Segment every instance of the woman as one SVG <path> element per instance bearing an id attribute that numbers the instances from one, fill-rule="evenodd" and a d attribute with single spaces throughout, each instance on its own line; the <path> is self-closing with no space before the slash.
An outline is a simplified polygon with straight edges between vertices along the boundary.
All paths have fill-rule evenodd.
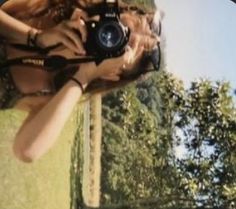
<path id="1" fill-rule="evenodd" d="M 104 84 L 111 83 L 115 86 L 119 85 L 120 78 L 127 77 L 131 74 L 137 74 L 137 69 L 142 68 L 144 63 L 142 58 L 145 52 L 153 49 L 159 40 L 157 36 L 153 33 L 150 26 L 150 22 L 152 18 L 150 15 L 140 14 L 136 11 L 127 11 L 120 15 L 122 23 L 131 29 L 131 36 L 125 53 L 119 57 L 105 60 L 97 66 L 94 62 L 81 64 L 74 74 L 72 79 L 70 79 L 62 86 L 58 92 L 55 91 L 54 81 L 57 73 L 48 73 L 39 68 L 35 70 L 31 70 L 27 67 L 17 66 L 11 67 L 10 71 L 5 71 L 4 77 L 8 82 L 12 82 L 14 91 L 18 91 L 19 99 L 14 105 L 15 108 L 21 109 L 30 112 L 16 136 L 13 148 L 16 157 L 25 162 L 30 162 L 37 159 L 45 153 L 54 144 L 64 125 L 71 113 L 73 108 L 79 100 L 83 92 L 92 90 L 94 85 L 97 88 L 99 82 Z M 56 38 L 53 44 L 62 43 L 69 48 L 59 47 L 49 53 L 52 54 L 59 54 L 69 58 L 76 56 L 80 56 L 86 53 L 83 48 L 83 44 L 86 40 L 87 32 L 84 22 L 89 20 L 87 13 L 79 9 L 74 10 L 71 16 L 72 4 L 76 7 L 80 6 L 85 9 L 91 3 L 98 3 L 101 1 L 79 1 L 79 6 L 75 1 L 69 5 L 61 0 L 61 3 L 43 0 L 21 1 L 10 0 L 2 7 L 6 12 L 18 18 L 28 24 L 41 29 L 36 31 L 28 30 L 29 37 L 36 40 L 34 44 L 41 47 L 49 46 L 45 44 L 46 34 L 50 37 L 50 32 L 57 33 L 59 37 L 64 37 L 67 43 Z M 8 58 L 31 55 L 33 54 L 7 46 L 7 50 Z M 75 40 L 71 29 L 77 29 L 82 34 L 81 39 Z M 64 23 L 60 21 L 68 16 L 72 17 Z M 21 8 L 25 8 L 23 14 Z"/>

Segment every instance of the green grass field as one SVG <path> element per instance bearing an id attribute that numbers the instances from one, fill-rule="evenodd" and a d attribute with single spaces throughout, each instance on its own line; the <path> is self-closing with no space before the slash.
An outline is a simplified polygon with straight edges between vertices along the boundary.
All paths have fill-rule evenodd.
<path id="1" fill-rule="evenodd" d="M 0 209 L 66 209 L 70 209 L 71 200 L 70 195 L 71 197 L 71 178 L 70 173 L 71 165 L 71 155 L 72 147 L 78 125 L 78 110 L 74 111 L 73 115 L 67 123 L 62 133 L 55 146 L 44 156 L 39 160 L 31 164 L 27 164 L 20 162 L 13 156 L 12 147 L 14 135 L 26 116 L 24 112 L 13 110 L 9 110 L 5 111 L 0 111 L 0 177 L 1 181 L 0 190 Z M 74 153 L 73 156 L 73 160 L 76 160 Z"/>

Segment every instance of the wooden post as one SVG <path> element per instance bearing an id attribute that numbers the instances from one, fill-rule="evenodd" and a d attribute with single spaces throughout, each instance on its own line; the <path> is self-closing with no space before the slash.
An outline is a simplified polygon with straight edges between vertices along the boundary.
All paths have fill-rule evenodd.
<path id="1" fill-rule="evenodd" d="M 100 187 L 101 165 L 101 148 L 102 126 L 102 119 L 101 115 L 102 103 L 101 94 L 96 94 L 98 95 L 93 96 L 90 102 L 90 122 L 85 117 L 85 122 L 90 124 L 90 133 L 85 134 L 85 144 L 84 175 L 83 193 L 85 204 L 90 207 L 99 207 L 100 203 Z M 86 142 L 87 139 L 90 142 Z"/>

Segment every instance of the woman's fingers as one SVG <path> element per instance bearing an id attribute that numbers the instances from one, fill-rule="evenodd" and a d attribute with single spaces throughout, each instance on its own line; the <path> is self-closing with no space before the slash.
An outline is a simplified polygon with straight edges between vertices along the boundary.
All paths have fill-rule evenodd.
<path id="1" fill-rule="evenodd" d="M 85 53 L 83 42 L 85 42 L 86 41 L 87 33 L 86 27 L 84 21 L 81 19 L 76 19 L 76 14 L 73 18 L 73 20 L 71 20 L 65 21 L 56 26 L 55 27 L 48 30 L 42 31 L 38 36 L 37 42 L 39 43 L 39 46 L 43 47 L 47 47 L 61 43 L 68 48 L 74 52 L 77 53 L 84 55 Z"/>
<path id="2" fill-rule="evenodd" d="M 66 23 L 61 31 L 62 34 L 66 37 L 68 38 L 66 40 L 70 39 L 73 44 L 74 44 L 77 49 L 76 52 L 80 53 L 85 54 L 85 52 L 82 41 L 81 40 L 79 37 L 79 36 L 70 26 L 69 28 L 67 24 Z"/>
<path id="3" fill-rule="evenodd" d="M 83 19 L 85 21 L 89 20 L 88 14 L 84 11 L 78 8 L 76 8 L 73 13 L 71 17 L 71 20 L 76 20 Z"/>
<path id="4" fill-rule="evenodd" d="M 77 47 L 79 46 L 75 44 L 72 40 L 73 39 L 70 39 L 67 35 L 63 34 L 61 34 L 60 43 L 61 43 L 68 48 L 76 53 L 83 54 L 84 54 L 84 49 Z"/>
<path id="5" fill-rule="evenodd" d="M 79 31 L 81 35 L 82 41 L 85 42 L 87 37 L 87 32 L 86 28 L 85 21 L 88 21 L 89 19 L 88 15 L 87 14 L 87 13 L 80 9 L 76 8 L 73 13 L 71 17 L 70 26 L 71 27 Z"/>
<path id="6" fill-rule="evenodd" d="M 77 35 L 78 38 L 81 34 L 81 38 L 83 42 L 86 42 L 87 36 L 87 31 L 85 23 L 82 19 L 78 19 L 80 20 L 76 20 L 70 21 L 67 23 L 68 27 L 69 27 L 78 31 L 80 33 L 78 34 Z"/>

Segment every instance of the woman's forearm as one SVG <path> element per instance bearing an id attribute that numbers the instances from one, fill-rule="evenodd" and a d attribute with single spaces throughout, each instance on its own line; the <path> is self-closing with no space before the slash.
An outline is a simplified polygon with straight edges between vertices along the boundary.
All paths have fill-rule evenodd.
<path id="1" fill-rule="evenodd" d="M 0 9 L 0 36 L 2 36 L 9 41 L 12 42 L 23 44 L 27 44 L 27 39 L 28 33 L 31 29 L 31 27 L 16 19 L 12 17 Z"/>
<path id="2" fill-rule="evenodd" d="M 13 149 L 17 157 L 21 160 L 26 162 L 30 162 L 37 159 L 45 153 L 54 144 L 61 132 L 75 105 L 78 101 L 82 94 L 81 90 L 75 82 L 69 81 L 49 102 L 46 106 L 45 106 L 27 123 L 24 126 L 18 133 L 16 137 Z"/>

